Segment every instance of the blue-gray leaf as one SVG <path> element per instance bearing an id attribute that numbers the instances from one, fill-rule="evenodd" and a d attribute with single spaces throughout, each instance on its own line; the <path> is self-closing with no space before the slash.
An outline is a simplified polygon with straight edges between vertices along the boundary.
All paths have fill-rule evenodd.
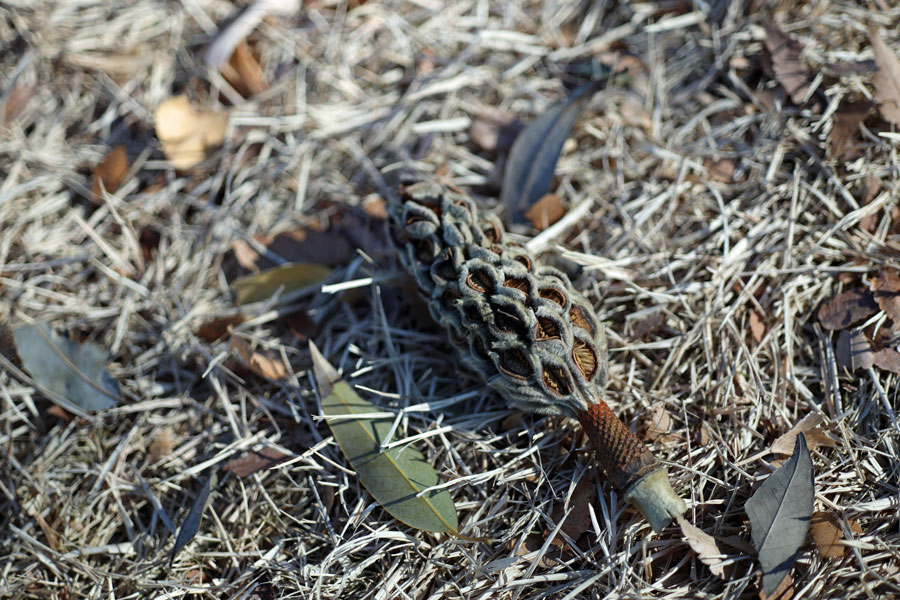
<path id="1" fill-rule="evenodd" d="M 752 538 L 763 572 L 763 591 L 767 597 L 774 592 L 795 561 L 807 534 L 814 501 L 814 480 L 813 467 L 803 433 L 797 435 L 794 451 L 790 459 L 772 474 L 746 502 L 745 509 L 752 525 Z"/>
<path id="2" fill-rule="evenodd" d="M 57 333 L 45 322 L 18 327 L 13 333 L 16 349 L 24 367 L 33 378 L 36 384 L 48 392 L 48 396 L 70 411 L 72 407 L 61 403 L 69 402 L 77 408 L 89 411 L 99 411 L 115 406 L 120 400 L 118 385 L 105 368 L 108 352 L 90 341 L 80 345 L 66 337 Z"/>
<path id="3" fill-rule="evenodd" d="M 564 143 L 585 106 L 595 92 L 605 85 L 605 80 L 588 82 L 575 89 L 567 99 L 554 104 L 520 133 L 513 144 L 507 161 L 502 185 L 501 200 L 508 208 L 510 221 L 514 223 L 527 223 L 525 215 L 529 208 L 548 192 L 552 182 L 557 162 Z"/>
<path id="4" fill-rule="evenodd" d="M 197 496 L 187 516 L 180 527 L 175 543 L 170 556 L 169 564 L 171 564 L 175 556 L 196 534 L 199 529 L 203 514 L 208 501 L 211 489 L 217 479 L 215 470 L 206 480 L 203 486 Z"/>

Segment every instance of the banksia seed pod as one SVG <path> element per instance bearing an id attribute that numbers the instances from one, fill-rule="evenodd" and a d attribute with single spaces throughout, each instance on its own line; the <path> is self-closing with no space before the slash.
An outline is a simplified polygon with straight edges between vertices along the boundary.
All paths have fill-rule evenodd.
<path id="1" fill-rule="evenodd" d="M 685 510 L 684 502 L 670 489 L 665 469 L 607 406 L 601 396 L 607 378 L 607 345 L 604 330 L 589 302 L 575 291 L 566 274 L 537 262 L 524 248 L 506 239 L 501 223 L 493 216 L 480 216 L 472 199 L 426 180 L 403 188 L 401 201 L 388 203 L 389 212 L 396 229 L 392 232 L 403 264 L 414 278 L 433 318 L 447 330 L 449 339 L 461 361 L 483 376 L 514 408 L 578 418 L 597 450 L 599 460 L 615 487 L 647 517 L 656 532 Z"/>

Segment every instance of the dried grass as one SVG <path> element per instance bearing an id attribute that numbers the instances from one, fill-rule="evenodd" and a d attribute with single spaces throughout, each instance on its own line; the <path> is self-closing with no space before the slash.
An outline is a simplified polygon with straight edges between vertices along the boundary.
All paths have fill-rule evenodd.
<path id="1" fill-rule="evenodd" d="M 27 1 L 0 5 L 0 118 L 16 97 L 34 95 L 5 125 L 0 140 L 0 323 L 43 321 L 108 348 L 127 402 L 91 420 L 57 418 L 29 380 L 7 360 L 0 374 L 0 592 L 4 597 L 141 597 L 452 598 L 751 597 L 757 590 L 743 504 L 768 465 L 755 457 L 808 413 L 822 413 L 837 445 L 815 450 L 816 507 L 862 525 L 842 559 L 824 560 L 809 542 L 793 573 L 801 597 L 884 597 L 899 593 L 898 440 L 893 413 L 900 409 L 898 376 L 870 369 L 851 376 L 837 372 L 830 335 L 818 328 L 814 311 L 828 297 L 899 261 L 900 237 L 890 214 L 899 207 L 897 140 L 866 133 L 859 156 L 842 162 L 829 157 L 827 140 L 837 100 L 870 94 L 869 78 L 852 74 L 813 81 L 829 102 L 824 112 L 793 106 L 772 79 L 742 77 L 763 51 L 763 28 L 739 3 L 717 1 L 695 11 L 672 3 L 424 1 L 311 2 L 296 19 L 271 19 L 250 36 L 272 88 L 249 103 L 200 63 L 198 50 L 232 8 L 227 1 L 178 2 Z M 496 197 L 498 165 L 469 145 L 467 129 L 482 107 L 501 106 L 528 120 L 564 94 L 559 77 L 573 60 L 610 56 L 615 49 L 642 60 L 629 90 L 610 90 L 595 97 L 558 166 L 558 192 L 586 216 L 539 245 L 559 244 L 586 269 L 579 282 L 611 329 L 610 399 L 627 423 L 638 424 L 662 405 L 672 417 L 672 434 L 652 443 L 690 504 L 688 520 L 728 544 L 727 582 L 711 575 L 673 528 L 657 535 L 590 470 L 590 455 L 572 421 L 528 415 L 518 421 L 478 380 L 449 361 L 442 337 L 396 280 L 396 262 L 375 248 L 335 272 L 331 283 L 360 280 L 358 301 L 312 290 L 293 298 L 318 322 L 317 345 L 365 395 L 388 407 L 420 406 L 403 418 L 398 436 L 427 433 L 415 443 L 448 479 L 466 535 L 491 537 L 492 543 L 473 543 L 411 530 L 394 521 L 362 489 L 317 415 L 308 352 L 278 319 L 285 302 L 253 310 L 237 330 L 279 355 L 293 375 L 277 384 L 234 369 L 226 340 L 208 344 L 192 331 L 233 308 L 228 281 L 240 272 L 229 252 L 233 242 L 313 223 L 329 225 L 371 192 L 389 194 L 391 174 L 415 160 L 448 164 L 454 183 Z M 815 69 L 836 61 L 871 60 L 866 30 L 875 25 L 895 50 L 900 11 L 827 1 L 779 3 L 774 21 L 805 45 L 805 58 Z M 169 170 L 153 134 L 152 110 L 182 89 L 207 108 L 236 103 L 227 144 L 194 174 Z M 168 565 L 174 538 L 158 517 L 157 503 L 179 526 L 208 472 L 243 452 L 271 445 L 293 458 L 247 478 L 221 478 L 196 538 Z M 529 534 L 556 530 L 552 515 L 586 475 L 599 487 L 588 534 L 564 552 L 540 543 L 528 554 Z M 92 200 L 90 171 L 116 144 L 127 147 L 132 173 L 115 193 Z M 756 343 L 748 322 L 753 311 L 766 330 Z M 860 202 L 874 177 L 882 190 L 868 205 Z"/>

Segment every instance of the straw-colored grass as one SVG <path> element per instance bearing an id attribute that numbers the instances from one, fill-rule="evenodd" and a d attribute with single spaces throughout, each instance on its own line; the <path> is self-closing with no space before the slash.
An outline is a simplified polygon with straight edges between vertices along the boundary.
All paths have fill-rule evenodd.
<path id="1" fill-rule="evenodd" d="M 798 597 L 874 598 L 900 594 L 898 376 L 877 368 L 846 374 L 834 364 L 834 335 L 819 326 L 815 311 L 838 291 L 859 287 L 900 258 L 898 140 L 872 109 L 850 159 L 832 157 L 828 139 L 839 100 L 871 96 L 871 72 L 828 67 L 872 59 L 867 29 L 877 26 L 888 46 L 900 51 L 900 10 L 888 2 L 780 1 L 771 14 L 784 31 L 801 41 L 823 105 L 794 105 L 764 65 L 764 22 L 738 2 L 435 1 L 306 2 L 296 17 L 270 17 L 249 36 L 271 89 L 247 101 L 201 61 L 200 50 L 234 7 L 224 0 L 20 1 L 0 3 L 0 319 L 11 327 L 39 320 L 106 348 L 126 401 L 92 419 L 60 417 L 4 347 L 0 386 L 0 596 L 15 598 L 163 597 L 408 599 L 756 597 L 758 583 L 744 503 L 777 456 L 761 453 L 808 413 L 821 413 L 836 445 L 815 450 L 816 509 L 859 524 L 842 558 L 825 560 L 810 540 L 792 572 Z M 637 430 L 659 406 L 672 418 L 669 435 L 650 444 L 689 504 L 687 519 L 718 539 L 728 556 L 727 581 L 712 575 L 673 527 L 655 535 L 591 467 L 591 454 L 574 421 L 525 415 L 520 418 L 452 359 L 443 335 L 410 292 L 386 243 L 386 225 L 361 209 L 364 197 L 387 194 L 400 169 L 447 166 L 450 180 L 474 193 L 485 210 L 496 208 L 501 164 L 471 141 L 468 128 L 486 107 L 502 107 L 527 122 L 561 97 L 568 64 L 593 59 L 612 65 L 615 54 L 633 75 L 630 88 L 604 90 L 592 100 L 559 161 L 555 191 L 586 216 L 540 245 L 585 266 L 577 282 L 608 325 L 611 344 L 609 402 Z M 415 531 L 390 518 L 361 486 L 320 419 L 307 349 L 280 317 L 304 309 L 318 326 L 314 342 L 364 397 L 390 409 L 425 403 L 437 408 L 408 412 L 396 435 L 430 434 L 415 443 L 450 483 L 464 535 L 492 538 L 485 544 Z M 233 243 L 310 225 L 366 242 L 328 281 L 353 283 L 354 292 L 308 290 L 284 301 L 249 307 L 235 331 L 288 366 L 289 377 L 270 382 L 241 367 L 225 340 L 209 343 L 193 333 L 211 318 L 236 311 L 229 282 L 245 272 L 233 258 Z M 184 92 L 203 108 L 233 110 L 225 145 L 193 172 L 171 170 L 154 135 L 153 111 L 165 98 Z M 221 473 L 197 536 L 168 564 L 175 537 L 159 518 L 156 503 L 179 527 L 209 473 L 245 452 L 272 446 L 289 456 L 287 462 L 244 478 Z M 584 535 L 560 548 L 542 543 L 583 476 L 598 488 Z M 115 193 L 92 196 L 91 172 L 112 146 L 128 151 L 130 173 Z M 765 326 L 758 342 L 750 327 L 751 318 Z M 890 327 L 881 313 L 873 327 Z"/>

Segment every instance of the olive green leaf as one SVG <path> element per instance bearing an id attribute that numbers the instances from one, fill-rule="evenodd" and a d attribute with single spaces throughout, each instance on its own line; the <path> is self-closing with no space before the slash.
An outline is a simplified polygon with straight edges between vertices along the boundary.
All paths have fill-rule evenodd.
<path id="1" fill-rule="evenodd" d="M 394 420 L 390 417 L 370 416 L 384 413 L 379 408 L 359 397 L 326 360 L 314 344 L 310 343 L 315 377 L 321 398 L 323 413 L 341 450 L 358 475 L 361 482 L 388 513 L 410 527 L 433 532 L 447 532 L 458 536 L 458 521 L 454 502 L 446 490 L 426 490 L 441 483 L 439 475 L 416 449 L 408 445 L 395 446 L 388 449 L 382 448 Z M 347 415 L 361 415 L 355 419 Z"/>
<path id="2" fill-rule="evenodd" d="M 232 286 L 235 290 L 237 303 L 241 305 L 264 300 L 272 296 L 280 289 L 286 293 L 319 283 L 328 278 L 331 273 L 330 269 L 324 266 L 310 263 L 289 263 L 251 275 L 239 278 L 232 282 Z"/>

